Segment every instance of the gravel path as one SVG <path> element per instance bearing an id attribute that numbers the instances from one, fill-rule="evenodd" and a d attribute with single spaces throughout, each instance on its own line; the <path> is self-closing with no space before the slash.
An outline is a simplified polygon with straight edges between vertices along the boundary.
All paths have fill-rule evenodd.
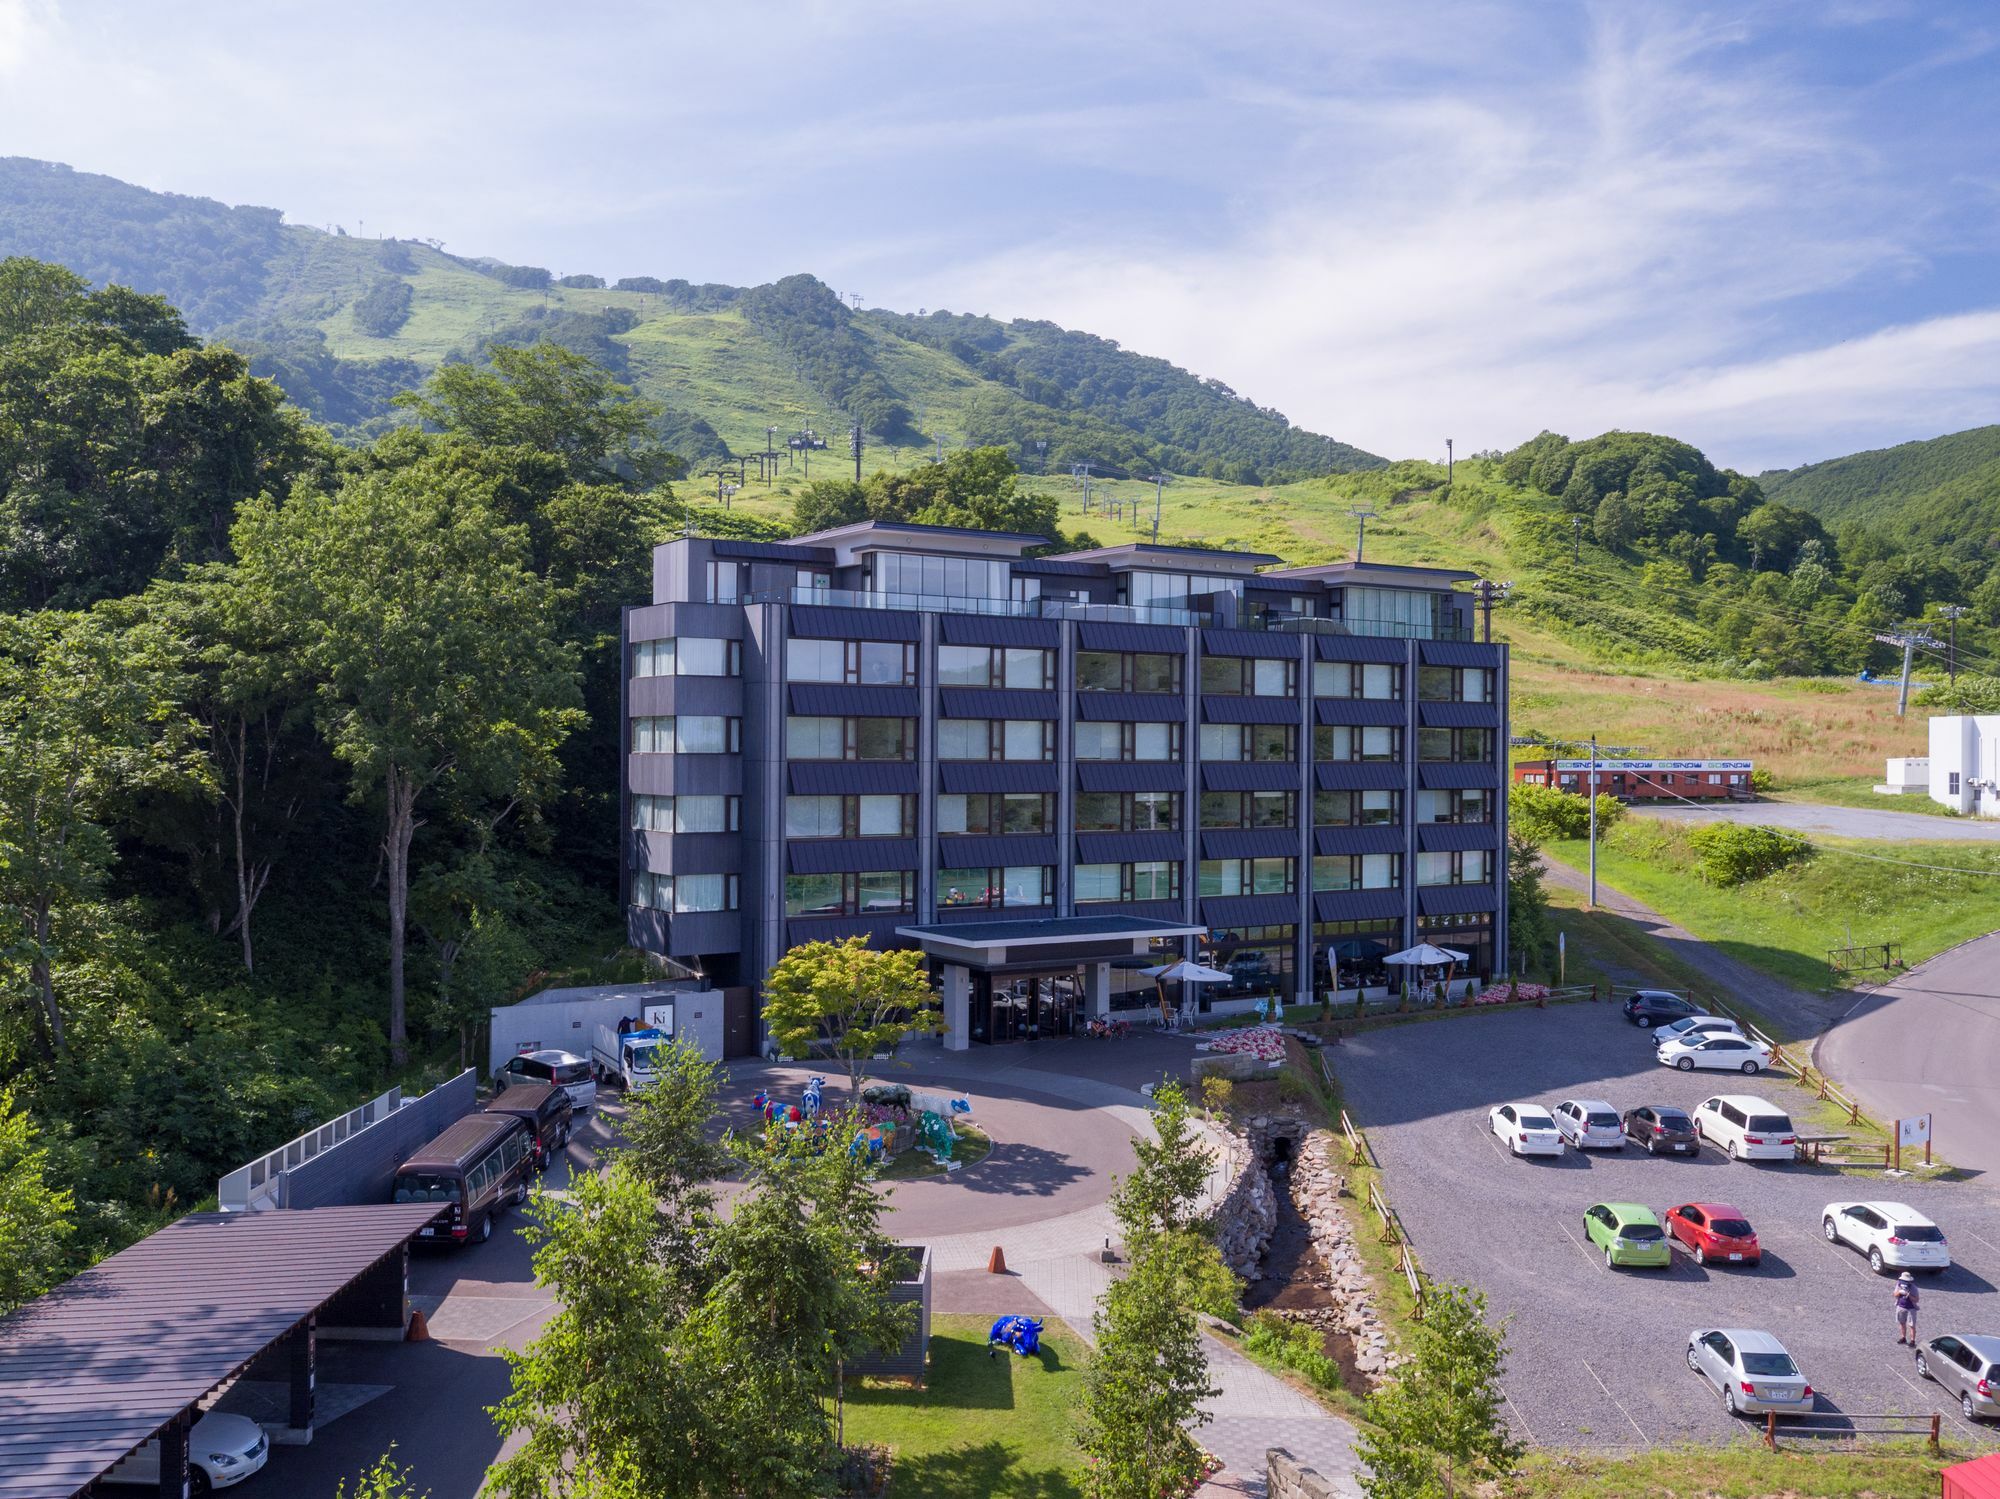
<path id="1" fill-rule="evenodd" d="M 1636 814 L 1684 822 L 1726 821 L 1783 828 L 1849 838 L 1903 841 L 1945 841 L 2000 842 L 2000 820 L 1956 818 L 1895 810 L 1892 804 L 1899 799 L 1885 797 L 1882 809 L 1771 801 L 1693 806 L 1674 804 L 1633 803 L 1629 809 Z"/>

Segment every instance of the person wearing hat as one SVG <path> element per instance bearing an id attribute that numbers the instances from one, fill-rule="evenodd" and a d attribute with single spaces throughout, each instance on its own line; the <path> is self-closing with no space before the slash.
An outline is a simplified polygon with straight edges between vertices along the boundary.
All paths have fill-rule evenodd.
<path id="1" fill-rule="evenodd" d="M 1895 1288 L 1895 1303 L 1899 1345 L 1906 1343 L 1913 1348 L 1917 1343 L 1917 1317 L 1920 1297 L 1913 1276 L 1907 1269 L 1898 1278 Z"/>

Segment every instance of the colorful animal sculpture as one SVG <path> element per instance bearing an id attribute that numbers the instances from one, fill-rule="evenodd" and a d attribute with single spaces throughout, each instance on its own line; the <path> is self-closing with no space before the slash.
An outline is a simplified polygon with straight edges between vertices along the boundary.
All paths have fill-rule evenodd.
<path id="1" fill-rule="evenodd" d="M 871 1161 L 879 1163 L 884 1159 L 886 1150 L 886 1133 L 880 1126 L 865 1126 L 857 1131 L 850 1143 L 850 1154 L 857 1155 L 865 1153 Z"/>
<path id="2" fill-rule="evenodd" d="M 993 1356 L 995 1348 L 1007 1348 L 1024 1357 L 1035 1357 L 1039 1351 L 1039 1337 L 1044 1325 L 1042 1320 L 1015 1315 L 1001 1317 L 991 1326 L 987 1348 L 989 1359 Z"/>
<path id="3" fill-rule="evenodd" d="M 802 1098 L 802 1109 L 805 1117 L 811 1119 L 820 1112 L 822 1105 L 822 1094 L 824 1079 L 815 1075 L 809 1081 L 804 1090 Z"/>
<path id="4" fill-rule="evenodd" d="M 954 1116 L 971 1114 L 972 1106 L 968 1098 L 962 1095 L 950 1095 L 921 1090 L 912 1091 L 908 1107 L 914 1112 L 936 1113 L 947 1118 Z"/>
<path id="5" fill-rule="evenodd" d="M 940 1161 L 951 1161 L 955 1150 L 956 1136 L 945 1115 L 926 1110 L 920 1117 L 917 1129 L 917 1138 L 921 1144 L 930 1149 L 935 1158 Z"/>
<path id="6" fill-rule="evenodd" d="M 767 1123 L 772 1122 L 795 1124 L 801 1122 L 801 1114 L 797 1106 L 787 1104 L 765 1091 L 760 1091 L 753 1095 L 753 1107 L 757 1108 Z"/>
<path id="7" fill-rule="evenodd" d="M 862 1098 L 865 1103 L 883 1109 L 896 1108 L 909 1111 L 912 1105 L 912 1091 L 907 1085 L 895 1084 L 872 1084 L 862 1089 Z"/>

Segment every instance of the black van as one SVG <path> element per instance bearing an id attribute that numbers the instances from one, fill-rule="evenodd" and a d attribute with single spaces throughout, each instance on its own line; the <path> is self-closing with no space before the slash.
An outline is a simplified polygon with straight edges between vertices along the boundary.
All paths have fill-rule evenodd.
<path id="1" fill-rule="evenodd" d="M 534 1148 L 528 1126 L 512 1114 L 474 1113 L 457 1121 L 400 1165 L 391 1191 L 393 1202 L 435 1202 L 441 1205 L 438 1215 L 417 1234 L 420 1241 L 464 1243 L 468 1238 L 483 1241 L 491 1236 L 493 1217 L 503 1208 L 526 1198 Z"/>
<path id="2" fill-rule="evenodd" d="M 543 1171 L 570 1139 L 574 1108 L 566 1089 L 550 1084 L 535 1083 L 518 1085 L 504 1089 L 486 1105 L 486 1113 L 509 1115 L 520 1118 L 530 1129 L 534 1170 Z"/>

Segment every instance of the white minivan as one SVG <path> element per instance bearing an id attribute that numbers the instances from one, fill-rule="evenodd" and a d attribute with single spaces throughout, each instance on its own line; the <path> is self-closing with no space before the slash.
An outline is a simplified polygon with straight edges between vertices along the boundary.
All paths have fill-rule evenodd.
<path id="1" fill-rule="evenodd" d="M 1722 1149 L 1733 1160 L 1790 1160 L 1797 1154 L 1796 1127 L 1783 1109 L 1767 1100 L 1751 1095 L 1720 1095 L 1704 1101 L 1693 1113 L 1697 1135 Z"/>

